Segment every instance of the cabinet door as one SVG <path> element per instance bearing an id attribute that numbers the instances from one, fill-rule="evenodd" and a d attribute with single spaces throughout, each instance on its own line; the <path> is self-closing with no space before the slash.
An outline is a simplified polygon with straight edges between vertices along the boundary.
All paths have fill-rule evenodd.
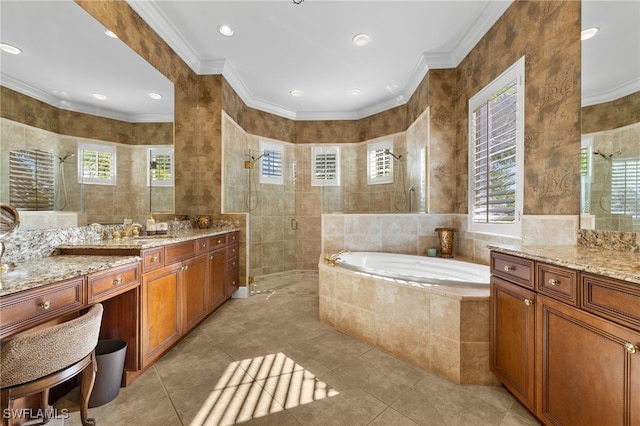
<path id="1" fill-rule="evenodd" d="M 150 362 L 157 358 L 173 343 L 179 338 L 182 327 L 181 311 L 179 307 L 180 300 L 179 289 L 180 275 L 182 268 L 182 264 L 174 264 L 143 275 L 142 284 L 142 345 L 143 349 L 142 360 L 143 368 L 150 364 Z"/>
<path id="2" fill-rule="evenodd" d="M 183 269 L 181 274 L 183 294 L 183 304 L 182 304 L 184 316 L 185 332 L 191 329 L 201 321 L 207 315 L 206 287 L 208 260 L 208 256 L 205 254 L 183 262 Z"/>
<path id="3" fill-rule="evenodd" d="M 535 293 L 519 286 L 496 277 L 491 276 L 491 290 L 490 341 L 491 351 L 490 369 L 514 395 L 533 412 L 535 408 L 535 311 Z"/>
<path id="4" fill-rule="evenodd" d="M 640 333 L 543 296 L 538 296 L 537 312 L 539 323 L 538 333 L 537 382 L 539 401 L 537 415 L 544 423 L 551 425 L 626 425 L 640 425 L 640 351 L 637 347 L 640 343 Z"/>
<path id="5" fill-rule="evenodd" d="M 225 257 L 225 249 L 222 249 L 211 252 L 208 259 L 209 265 L 208 289 L 208 294 L 207 298 L 208 302 L 208 312 L 212 312 L 225 301 L 225 266 L 226 262 Z"/>

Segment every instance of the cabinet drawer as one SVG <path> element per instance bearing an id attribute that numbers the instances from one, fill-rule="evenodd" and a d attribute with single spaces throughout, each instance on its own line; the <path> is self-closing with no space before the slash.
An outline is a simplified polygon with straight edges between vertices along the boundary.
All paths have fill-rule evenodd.
<path id="1" fill-rule="evenodd" d="M 227 275 L 237 274 L 239 269 L 238 262 L 238 257 L 232 257 L 234 258 L 229 258 L 227 261 L 227 266 L 226 271 Z"/>
<path id="2" fill-rule="evenodd" d="M 236 257 L 238 257 L 239 253 L 239 245 L 237 244 L 233 244 L 235 245 L 228 246 L 227 249 L 226 254 L 227 252 L 227 258 Z"/>
<path id="3" fill-rule="evenodd" d="M 542 263 L 537 263 L 537 291 L 558 300 L 566 302 L 577 307 L 579 302 L 578 293 L 578 271 L 568 269 Z"/>
<path id="4" fill-rule="evenodd" d="M 138 263 L 133 264 L 118 268 L 114 268 L 107 271 L 88 275 L 88 303 L 95 303 L 139 285 L 139 270 Z"/>
<path id="5" fill-rule="evenodd" d="M 209 251 L 209 245 L 208 238 L 201 238 L 196 241 L 196 251 L 198 255 L 205 253 Z"/>
<path id="6" fill-rule="evenodd" d="M 142 268 L 143 272 L 147 272 L 164 266 L 164 248 L 159 247 L 157 248 L 147 249 L 142 252 L 142 257 L 143 259 L 142 264 Z"/>
<path id="7" fill-rule="evenodd" d="M 165 246 L 165 264 L 167 265 L 187 259 L 191 257 L 195 256 L 196 250 L 196 241 L 187 241 L 185 242 L 172 244 Z"/>
<path id="8" fill-rule="evenodd" d="M 84 277 L 73 279 L 4 297 L 0 301 L 0 339 L 6 336 L 47 321 L 51 319 L 71 312 L 78 311 L 85 306 L 84 287 Z"/>
<path id="9" fill-rule="evenodd" d="M 582 309 L 631 328 L 640 331 L 640 286 L 609 278 L 584 273 L 582 274 L 581 305 Z"/>
<path id="10" fill-rule="evenodd" d="M 240 232 L 236 231 L 227 234 L 227 244 L 230 244 L 228 245 L 239 243 L 239 233 Z"/>
<path id="11" fill-rule="evenodd" d="M 216 250 L 220 248 L 225 247 L 227 243 L 226 234 L 221 234 L 223 235 L 219 235 L 213 236 L 208 238 L 208 249 L 211 251 Z"/>
<path id="12" fill-rule="evenodd" d="M 505 254 L 492 252 L 491 255 L 491 272 L 492 274 L 521 285 L 534 290 L 534 274 L 535 270 L 534 265 L 534 261 Z"/>

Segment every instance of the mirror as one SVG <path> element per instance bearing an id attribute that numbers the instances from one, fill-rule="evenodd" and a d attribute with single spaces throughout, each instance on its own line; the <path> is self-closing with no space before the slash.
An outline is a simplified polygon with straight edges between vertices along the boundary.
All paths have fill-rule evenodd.
<path id="1" fill-rule="evenodd" d="M 170 81 L 117 38 L 106 37 L 105 28 L 72 0 L 59 1 L 1 2 L 0 41 L 23 49 L 19 56 L 2 52 L 0 82 L 2 86 L 2 115 L 0 126 L 0 202 L 14 204 L 16 197 L 24 199 L 24 205 L 18 206 L 19 210 L 85 211 L 88 223 L 121 223 L 128 216 L 142 222 L 150 212 L 174 213 L 174 193 L 172 185 L 154 183 L 150 165 L 150 150 L 162 147 L 172 151 L 173 139 L 174 91 Z M 112 173 L 116 180 L 105 184 L 87 179 L 91 173 L 103 173 L 105 157 L 97 150 L 82 150 L 85 145 L 104 146 L 113 150 Z M 14 175 L 29 171 L 35 184 L 14 181 L 9 173 L 12 166 Z M 106 94 L 107 100 L 93 97 L 94 93 Z M 151 92 L 161 94 L 161 99 L 151 99 Z M 49 193 L 50 200 L 42 204 L 43 194 Z M 89 157 L 95 154 L 95 160 L 93 164 Z"/>
<path id="2" fill-rule="evenodd" d="M 640 124 L 638 120 L 638 109 L 640 105 L 640 3 L 627 1 L 582 1 L 582 30 L 596 26 L 601 30 L 591 39 L 582 41 L 582 131 L 581 154 L 581 229 L 633 232 L 640 232 Z"/>

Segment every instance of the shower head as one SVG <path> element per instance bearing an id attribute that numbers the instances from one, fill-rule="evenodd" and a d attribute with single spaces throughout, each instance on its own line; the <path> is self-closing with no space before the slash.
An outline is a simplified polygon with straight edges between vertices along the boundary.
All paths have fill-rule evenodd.
<path id="1" fill-rule="evenodd" d="M 402 155 L 397 156 L 390 151 L 389 149 L 385 149 L 384 152 L 385 154 L 390 155 L 395 159 L 395 160 L 400 161 Z"/>
<path id="2" fill-rule="evenodd" d="M 259 160 L 263 157 L 271 155 L 267 152 L 266 151 L 264 152 L 256 158 L 255 159 L 252 155 L 251 157 L 253 162 L 257 162 Z"/>
<path id="3" fill-rule="evenodd" d="M 60 163 L 64 163 L 68 158 L 71 158 L 75 156 L 77 154 L 73 153 L 67 153 L 67 154 L 62 156 L 58 156 Z"/>

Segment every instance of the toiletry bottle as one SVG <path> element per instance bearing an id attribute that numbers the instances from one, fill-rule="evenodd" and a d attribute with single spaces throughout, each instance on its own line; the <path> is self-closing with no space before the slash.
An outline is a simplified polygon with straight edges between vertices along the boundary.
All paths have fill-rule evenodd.
<path id="1" fill-rule="evenodd" d="M 156 231 L 155 221 L 152 215 L 149 215 L 149 218 L 147 219 L 146 226 L 146 231 L 148 235 L 155 235 Z"/>
<path id="2" fill-rule="evenodd" d="M 129 226 L 133 223 L 133 219 L 131 218 L 129 214 L 126 215 L 128 216 L 124 219 L 123 223 L 125 226 Z"/>

